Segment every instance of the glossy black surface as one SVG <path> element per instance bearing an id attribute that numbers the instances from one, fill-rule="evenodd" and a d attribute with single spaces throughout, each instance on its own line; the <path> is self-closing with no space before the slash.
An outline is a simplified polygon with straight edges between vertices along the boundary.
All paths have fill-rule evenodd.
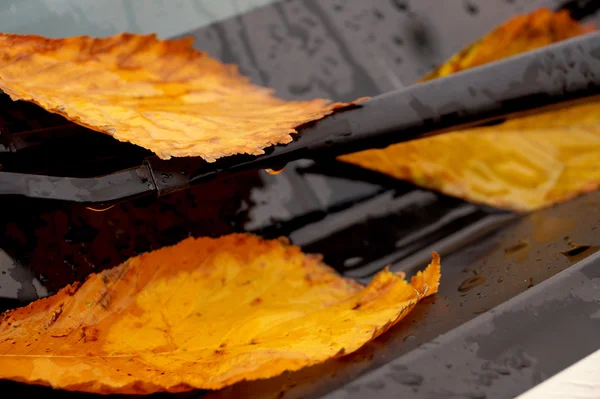
<path id="1" fill-rule="evenodd" d="M 382 398 L 504 398 L 515 397 L 536 384 L 553 375 L 597 350 L 600 330 L 600 252 L 582 261 L 490 311 L 435 339 L 407 354 L 331 393 L 325 398 L 363 398 L 371 396 Z"/>
<path id="2" fill-rule="evenodd" d="M 306 251 L 323 253 L 326 261 L 343 274 L 364 281 L 386 264 L 410 274 L 425 265 L 434 249 L 442 254 L 443 274 L 440 293 L 421 304 L 402 323 L 354 354 L 269 380 L 238 384 L 218 392 L 194 392 L 154 397 L 209 398 L 316 398 L 328 394 L 345 396 L 357 388 L 382 398 L 415 395 L 469 397 L 508 398 L 529 388 L 593 350 L 595 332 L 593 295 L 589 295 L 591 274 L 577 281 L 560 271 L 596 270 L 592 258 L 600 245 L 600 192 L 596 192 L 554 207 L 521 216 L 467 203 L 343 163 L 299 161 L 288 164 L 280 175 L 251 171 L 153 199 L 149 197 L 122 202 L 100 213 L 81 205 L 3 196 L 3 205 L 11 211 L 0 215 L 0 286 L 1 305 L 8 309 L 58 289 L 93 272 L 114 266 L 131 255 L 175 243 L 191 234 L 216 236 L 234 231 L 252 231 L 267 237 L 286 235 Z M 340 101 L 367 95 L 375 95 L 411 84 L 427 70 L 514 13 L 555 2 L 535 1 L 516 2 L 471 1 L 468 8 L 463 1 L 308 0 L 283 2 L 194 32 L 198 47 L 227 62 L 235 63 L 258 83 L 274 87 L 283 98 L 329 97 Z M 481 349 L 452 352 L 452 346 L 434 351 L 437 336 L 479 335 L 477 319 L 498 305 L 505 316 L 485 325 L 485 336 L 476 338 Z M 98 397 L 1 382 L 0 394 L 63 398 Z M 524 310 L 519 306 L 547 293 L 550 302 Z M 539 348 L 550 338 L 569 343 L 550 352 Z M 564 282 L 566 291 L 542 283 L 553 276 Z M 439 365 L 457 367 L 455 380 L 438 370 Z M 413 350 L 425 346 L 417 363 Z M 442 339 L 443 345 L 464 341 Z M 407 360 L 418 369 L 404 369 Z M 438 355 L 451 358 L 440 364 Z M 394 375 L 382 378 L 369 372 Z M 503 376 L 507 368 L 513 379 Z"/>

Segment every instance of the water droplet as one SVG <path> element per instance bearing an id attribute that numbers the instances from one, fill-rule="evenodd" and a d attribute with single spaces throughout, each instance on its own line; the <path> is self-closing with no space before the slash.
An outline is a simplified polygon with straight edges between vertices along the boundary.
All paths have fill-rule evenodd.
<path id="1" fill-rule="evenodd" d="M 86 207 L 86 209 L 96 212 L 103 212 L 108 210 L 114 207 L 116 205 L 114 204 L 107 207 L 100 208 Z"/>
<path id="2" fill-rule="evenodd" d="M 523 240 L 512 246 L 504 249 L 505 254 L 505 258 L 513 258 L 520 262 L 528 259 L 528 254 L 530 246 L 528 240 Z"/>
<path id="3" fill-rule="evenodd" d="M 392 39 L 395 45 L 400 47 L 404 45 L 404 41 L 403 38 L 397 35 L 394 35 Z"/>
<path id="4" fill-rule="evenodd" d="M 363 258 L 361 257 L 350 257 L 352 258 L 347 258 L 343 263 L 344 267 L 351 267 L 355 266 L 359 264 L 363 261 Z"/>
<path id="5" fill-rule="evenodd" d="M 162 173 L 161 176 L 162 181 L 166 183 L 166 181 L 170 179 L 171 177 L 172 179 L 172 174 L 168 173 Z"/>
<path id="6" fill-rule="evenodd" d="M 600 250 L 600 246 L 580 245 L 569 242 L 569 244 L 572 248 L 570 250 L 559 252 L 563 255 L 566 256 L 569 260 L 573 262 L 581 260 L 594 253 Z"/>
<path id="7" fill-rule="evenodd" d="M 63 262 L 66 265 L 70 267 L 73 272 L 75 272 L 79 267 L 79 265 L 75 263 L 72 259 L 68 258 L 70 259 L 64 259 Z"/>
<path id="8" fill-rule="evenodd" d="M 459 292 L 465 292 L 470 290 L 484 283 L 486 279 L 485 278 L 484 276 L 479 275 L 474 277 L 473 277 L 466 280 L 462 282 L 458 289 Z"/>
<path id="9" fill-rule="evenodd" d="M 265 173 L 266 172 L 271 175 L 277 175 L 283 172 L 283 171 L 285 167 L 282 167 L 278 168 L 269 168 L 265 169 Z"/>
<path id="10" fill-rule="evenodd" d="M 479 11 L 479 10 L 478 6 L 474 4 L 469 1 L 466 1 L 465 4 L 465 10 L 471 15 L 477 15 Z"/>
<path id="11" fill-rule="evenodd" d="M 392 0 L 392 5 L 395 6 L 396 9 L 401 12 L 406 12 L 408 9 L 408 5 L 405 1 L 401 0 Z"/>
<path id="12" fill-rule="evenodd" d="M 385 16 L 384 15 L 381 11 L 375 8 L 371 11 L 373 12 L 373 16 L 378 20 L 383 20 Z"/>

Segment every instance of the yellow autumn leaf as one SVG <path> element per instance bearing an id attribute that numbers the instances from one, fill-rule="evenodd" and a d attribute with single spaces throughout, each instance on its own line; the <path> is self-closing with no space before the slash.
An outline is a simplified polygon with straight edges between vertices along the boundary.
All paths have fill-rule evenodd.
<path id="1" fill-rule="evenodd" d="M 29 101 L 91 129 L 109 134 L 118 140 L 133 143 L 155 152 L 161 158 L 199 156 L 210 162 L 221 157 L 238 154 L 262 155 L 264 148 L 276 144 L 289 143 L 296 127 L 304 123 L 319 119 L 348 104 L 332 104 L 329 100 L 287 101 L 275 97 L 270 89 L 254 85 L 232 65 L 226 65 L 192 48 L 193 38 L 174 40 L 158 40 L 155 35 L 122 34 L 106 38 L 76 37 L 53 39 L 30 35 L 0 34 L 0 88 L 14 100 Z"/>
<path id="2" fill-rule="evenodd" d="M 320 256 L 304 255 L 299 249 L 281 240 L 264 240 L 250 234 L 236 234 L 214 239 L 210 238 L 186 239 L 178 244 L 132 258 L 119 266 L 90 276 L 84 283 L 66 287 L 55 295 L 3 314 L 0 320 L 0 378 L 66 389 L 98 393 L 149 393 L 162 391 L 177 392 L 195 388 L 218 389 L 242 380 L 269 378 L 288 370 L 295 370 L 353 352 L 388 329 L 408 314 L 421 298 L 437 293 L 440 276 L 439 256 L 434 253 L 432 263 L 408 282 L 402 276 L 383 269 L 365 288 L 352 280 L 342 278 L 320 260 Z"/>
<path id="3" fill-rule="evenodd" d="M 570 199 L 577 195 L 597 189 L 600 185 L 600 121 L 598 101 L 508 121 L 500 125 L 476 128 L 394 145 L 382 150 L 369 150 L 340 157 L 341 160 L 412 182 L 418 185 L 470 201 L 520 211 L 532 210 Z M 594 27 L 582 25 L 570 18 L 566 11 L 557 12 L 541 9 L 529 14 L 514 17 L 456 55 L 422 80 L 428 80 L 501 59 L 555 42 L 589 32 Z"/>

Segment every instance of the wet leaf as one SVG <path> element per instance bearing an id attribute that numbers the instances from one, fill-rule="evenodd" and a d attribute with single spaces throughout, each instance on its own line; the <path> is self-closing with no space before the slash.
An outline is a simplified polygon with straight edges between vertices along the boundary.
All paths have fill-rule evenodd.
<path id="1" fill-rule="evenodd" d="M 516 15 L 490 32 L 482 38 L 453 56 L 439 67 L 422 78 L 421 82 L 449 75 L 464 70 L 479 66 L 577 36 L 594 31 L 596 27 L 592 24 L 582 24 L 572 19 L 566 10 L 553 12 L 546 8 L 541 8 L 528 14 Z"/>
<path id="2" fill-rule="evenodd" d="M 153 35 L 122 34 L 106 38 L 76 37 L 53 39 L 30 35 L 0 34 L 0 88 L 14 100 L 30 101 L 86 127 L 109 134 L 121 141 L 130 142 L 151 150 L 164 160 L 174 156 L 199 156 L 210 162 L 225 156 L 237 154 L 262 154 L 264 148 L 274 144 L 289 143 L 296 126 L 319 119 L 346 105 L 322 99 L 306 101 L 287 101 L 274 97 L 272 90 L 254 85 L 232 65 L 226 65 L 192 48 L 192 38 L 173 40 L 159 40 Z"/>
<path id="3" fill-rule="evenodd" d="M 442 193 L 475 202 L 520 211 L 528 211 L 567 200 L 600 187 L 600 125 L 599 102 L 592 102 L 511 120 L 499 125 L 466 130 L 394 145 L 382 150 L 370 150 L 344 156 L 341 160 L 390 175 Z M 594 27 L 582 25 L 570 18 L 566 11 L 554 13 L 546 9 L 541 9 L 530 14 L 516 16 L 461 52 L 422 80 L 432 79 L 497 60 L 588 32 Z"/>
<path id="4" fill-rule="evenodd" d="M 239 381 L 273 377 L 287 370 L 295 370 L 353 352 L 391 327 L 409 313 L 419 300 L 437 292 L 440 278 L 439 256 L 434 253 L 432 263 L 408 282 L 399 274 L 381 270 L 366 288 L 351 280 L 342 278 L 313 255 L 303 255 L 300 249 L 280 240 L 264 240 L 249 234 L 237 234 L 217 238 L 186 239 L 178 244 L 133 258 L 119 266 L 91 276 L 81 285 L 68 286 L 53 296 L 3 314 L 0 323 L 0 378 L 73 390 L 101 393 L 148 393 L 160 391 L 178 392 L 194 388 L 217 389 Z"/>

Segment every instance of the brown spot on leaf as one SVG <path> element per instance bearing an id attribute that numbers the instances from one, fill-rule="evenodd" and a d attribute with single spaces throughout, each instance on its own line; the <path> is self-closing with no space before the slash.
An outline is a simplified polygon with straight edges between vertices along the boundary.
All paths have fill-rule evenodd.
<path id="1" fill-rule="evenodd" d="M 78 290 L 81 285 L 80 282 L 77 281 L 75 282 L 69 286 L 68 285 L 65 289 L 65 293 L 70 296 L 73 296 Z"/>
<path id="2" fill-rule="evenodd" d="M 58 319 L 62 313 L 63 311 L 63 305 L 61 304 L 59 309 L 53 313 L 50 319 L 46 328 L 50 328 Z"/>
<path id="3" fill-rule="evenodd" d="M 83 326 L 81 332 L 81 340 L 84 342 L 94 342 L 98 340 L 98 338 L 99 332 L 97 328 L 88 326 Z"/>
<path id="4" fill-rule="evenodd" d="M 262 303 L 262 299 L 259 297 L 258 297 L 254 299 L 250 302 L 250 306 L 256 306 Z"/>

